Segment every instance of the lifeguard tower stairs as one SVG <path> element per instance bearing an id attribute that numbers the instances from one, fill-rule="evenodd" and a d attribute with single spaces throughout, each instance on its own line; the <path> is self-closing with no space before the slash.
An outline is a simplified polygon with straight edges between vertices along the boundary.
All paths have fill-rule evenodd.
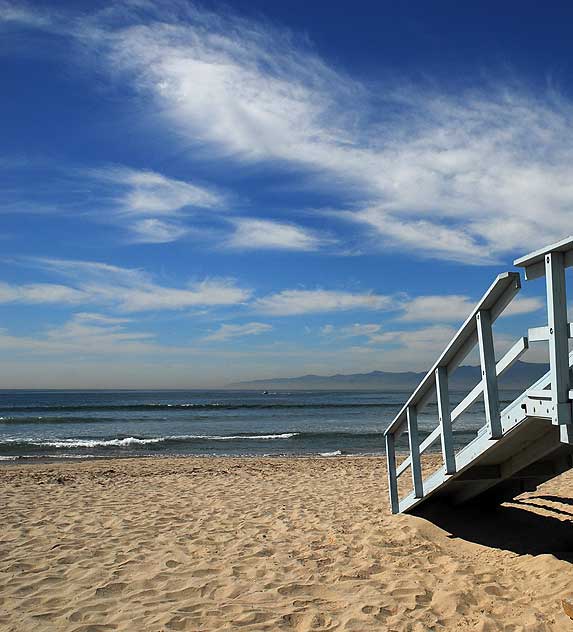
<path id="1" fill-rule="evenodd" d="M 569 353 L 569 339 L 573 337 L 573 324 L 568 323 L 565 269 L 573 265 L 573 236 L 515 260 L 514 265 L 524 269 L 526 281 L 545 277 L 548 325 L 530 329 L 496 363 L 492 325 L 521 289 L 520 273 L 506 272 L 498 276 L 438 359 L 385 431 L 390 500 L 393 513 L 406 512 L 437 502 L 457 504 L 476 499 L 492 502 L 501 502 L 529 490 L 573 467 L 572 367 L 573 355 Z M 549 347 L 549 371 L 502 410 L 499 403 L 498 380 L 525 352 L 532 342 L 545 342 Z M 479 350 L 482 380 L 452 409 L 447 380 L 464 359 L 477 346 Z M 452 427 L 464 412 L 482 397 L 485 411 L 483 426 L 467 445 L 456 449 Z M 418 430 L 418 414 L 432 400 L 437 401 L 437 426 L 422 442 Z M 421 455 L 439 440 L 441 445 L 441 466 L 427 476 L 423 476 Z M 397 466 L 397 441 L 404 431 L 408 438 L 408 453 Z M 398 478 L 408 471 L 411 477 L 405 483 Z"/>

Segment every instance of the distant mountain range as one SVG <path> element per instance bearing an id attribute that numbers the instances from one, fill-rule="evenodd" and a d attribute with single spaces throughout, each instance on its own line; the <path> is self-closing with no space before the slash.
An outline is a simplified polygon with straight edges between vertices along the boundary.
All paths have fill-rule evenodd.
<path id="1" fill-rule="evenodd" d="M 373 371 L 368 373 L 346 374 L 338 374 L 330 376 L 310 375 L 287 378 L 273 378 L 231 383 L 226 388 L 252 390 L 371 390 L 394 391 L 412 391 L 424 377 L 425 372 L 397 372 Z M 548 364 L 517 362 L 500 380 L 500 388 L 513 389 L 521 389 L 530 385 L 544 374 L 548 369 Z M 450 381 L 450 389 L 455 390 L 471 389 L 480 379 L 480 367 L 463 365 L 456 370 Z"/>

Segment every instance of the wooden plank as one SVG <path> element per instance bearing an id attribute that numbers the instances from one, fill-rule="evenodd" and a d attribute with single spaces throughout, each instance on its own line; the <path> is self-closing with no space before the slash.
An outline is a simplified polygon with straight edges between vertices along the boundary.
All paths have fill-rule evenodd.
<path id="1" fill-rule="evenodd" d="M 497 465 L 477 465 L 467 469 L 466 471 L 457 476 L 455 480 L 459 482 L 469 482 L 487 480 L 495 480 L 501 478 L 501 468 Z"/>
<path id="2" fill-rule="evenodd" d="M 521 356 L 528 350 L 529 346 L 528 338 L 524 336 L 518 339 L 499 361 L 496 366 L 496 372 L 498 377 L 504 375 L 506 371 L 510 369 Z"/>
<path id="3" fill-rule="evenodd" d="M 534 280 L 541 277 L 545 276 L 545 267 L 544 262 L 545 261 L 541 260 L 524 268 L 524 272 L 525 278 L 528 281 Z"/>
<path id="4" fill-rule="evenodd" d="M 530 342 L 546 342 L 549 338 L 549 327 L 545 326 L 538 327 L 528 328 L 528 338 Z"/>
<path id="5" fill-rule="evenodd" d="M 545 389 L 528 389 L 527 393 L 528 399 L 551 400 L 552 398 L 552 394 L 551 390 Z"/>
<path id="6" fill-rule="evenodd" d="M 542 476 L 554 476 L 558 474 L 556 464 L 553 460 L 539 460 L 527 466 L 511 476 L 512 479 L 519 479 L 536 478 Z"/>
<path id="7" fill-rule="evenodd" d="M 535 263 L 525 267 L 524 271 L 526 280 L 530 281 L 545 276 L 545 262 L 543 258 Z M 566 268 L 573 266 L 573 251 L 567 251 L 563 253 Z"/>
<path id="8" fill-rule="evenodd" d="M 527 444 L 524 448 L 505 461 L 501 464 L 502 474 L 502 478 L 508 478 L 533 463 L 546 458 L 558 445 L 554 432 L 549 432 L 540 439 Z"/>
<path id="9" fill-rule="evenodd" d="M 490 308 L 482 307 L 489 311 L 492 324 L 504 310 L 520 289 L 520 279 L 517 275 L 517 280 L 515 285 L 509 285 L 500 296 L 497 301 L 492 304 Z M 448 366 L 448 374 L 451 375 L 473 349 L 478 342 L 478 337 L 477 330 L 474 330 L 457 352 L 450 360 Z M 473 312 L 475 314 L 481 310 L 476 307 Z"/>
<path id="10" fill-rule="evenodd" d="M 519 267 L 525 267 L 533 264 L 545 259 L 545 255 L 546 255 L 552 252 L 565 252 L 573 250 L 573 237 L 571 235 L 559 241 L 542 248 L 534 251 L 514 260 L 514 266 Z"/>
<path id="11" fill-rule="evenodd" d="M 543 376 L 502 411 L 502 415 L 511 417 L 504 426 L 505 435 L 500 439 L 493 441 L 482 435 L 477 437 L 456 455 L 457 472 L 452 476 L 447 475 L 441 467 L 424 480 L 424 498 L 415 498 L 413 492 L 400 501 L 399 508 L 401 512 L 408 512 L 421 503 L 426 503 L 435 494 L 441 497 L 443 492 L 451 502 L 459 503 L 472 498 L 487 490 L 501 480 L 511 478 L 520 478 L 520 470 L 539 460 L 543 461 L 564 443 L 571 445 L 573 455 L 573 424 L 562 424 L 558 430 L 544 422 L 523 416 L 514 419 L 514 412 L 525 413 L 520 406 L 531 392 L 543 390 L 550 382 L 550 373 Z M 499 478 L 494 478 L 495 470 L 489 469 L 500 457 L 499 448 L 507 445 L 507 441 L 513 442 L 512 452 L 502 455 L 497 467 L 501 468 Z M 573 466 L 573 459 L 569 453 L 567 467 Z M 539 431 L 547 427 L 547 434 L 539 435 Z M 569 356 L 569 363 L 573 365 L 573 352 Z M 539 469 L 536 474 L 542 473 L 544 469 Z"/>
<path id="12" fill-rule="evenodd" d="M 452 474 L 456 472 L 452 427 L 451 422 L 447 372 L 445 367 L 436 367 L 435 374 L 438 406 L 439 422 L 443 457 L 446 474 Z"/>
<path id="13" fill-rule="evenodd" d="M 397 483 L 396 466 L 395 443 L 393 434 L 387 434 L 385 438 L 386 444 L 387 469 L 388 473 L 388 481 L 391 509 L 392 513 L 394 514 L 398 513 L 399 509 L 398 487 Z"/>
<path id="14" fill-rule="evenodd" d="M 419 445 L 417 414 L 416 408 L 411 406 L 407 408 L 408 431 L 410 446 L 411 471 L 415 497 L 419 498 L 423 497 L 423 485 Z"/>
<path id="15" fill-rule="evenodd" d="M 481 368 L 486 422 L 488 429 L 489 438 L 498 439 L 503 435 L 499 413 L 499 399 L 493 338 L 490 314 L 487 310 L 481 310 L 476 315 L 476 319 L 478 334 L 480 360 Z"/>
<path id="16" fill-rule="evenodd" d="M 500 478 L 496 480 L 484 480 L 482 486 L 478 482 L 461 486 L 455 491 L 452 500 L 454 504 L 462 503 L 473 498 L 486 491 L 501 480 L 510 478 L 517 472 L 535 461 L 543 459 L 559 446 L 555 432 L 549 432 L 540 438 L 530 442 L 525 439 L 525 447 L 521 450 L 515 445 L 516 450 L 512 456 L 499 463 L 500 471 Z M 498 444 L 502 445 L 510 439 L 507 434 L 501 439 L 494 442 L 487 440 L 487 444 L 482 444 L 480 454 L 473 456 L 472 461 L 476 459 L 480 460 L 491 450 L 494 454 Z M 528 424 L 526 419 L 520 426 L 528 436 Z M 550 426 L 549 430 L 556 430 Z M 516 427 L 515 432 L 520 432 Z"/>
<path id="17" fill-rule="evenodd" d="M 561 443 L 573 445 L 573 424 L 563 424 L 559 426 L 560 434 L 560 441 Z"/>
<path id="18" fill-rule="evenodd" d="M 496 373 L 499 378 L 528 350 L 528 341 L 527 337 L 522 337 L 509 349 L 496 365 Z M 452 425 L 461 416 L 465 410 L 478 400 L 482 393 L 483 389 L 483 385 L 481 381 L 453 410 L 451 414 Z M 440 428 L 438 425 L 420 445 L 420 454 L 422 454 L 440 437 Z M 400 465 L 397 470 L 398 477 L 411 465 L 411 460 L 409 456 Z M 571 397 L 573 400 L 573 391 Z"/>
<path id="19" fill-rule="evenodd" d="M 427 402 L 428 392 L 434 387 L 435 371 L 439 366 L 450 367 L 457 367 L 473 347 L 477 338 L 475 316 L 478 311 L 488 308 L 491 312 L 492 323 L 514 297 L 521 287 L 519 273 L 513 272 L 507 272 L 498 275 L 446 348 L 415 390 L 384 433 L 394 432 L 395 426 L 403 420 L 407 407 L 411 405 L 416 406 L 420 410 L 419 403 L 423 399 Z M 473 344 L 469 344 L 473 339 Z"/>
<path id="20" fill-rule="evenodd" d="M 573 265 L 573 237 L 570 236 L 560 241 L 538 250 L 519 258 L 514 261 L 515 267 L 524 267 L 525 277 L 528 281 L 544 276 L 546 272 L 545 267 L 545 256 L 551 252 L 558 252 L 563 253 L 565 267 L 569 267 Z"/>
<path id="21" fill-rule="evenodd" d="M 410 467 L 411 463 L 411 459 L 409 456 L 403 460 L 397 468 L 396 470 L 396 474 L 398 478 Z"/>
<path id="22" fill-rule="evenodd" d="M 555 412 L 554 423 L 571 423 L 571 406 L 568 398 L 569 388 L 569 377 L 568 344 L 569 328 L 567 318 L 567 310 L 564 259 L 562 252 L 551 252 L 545 255 L 548 322 L 549 332 L 549 358 L 551 377 L 551 386 L 552 400 L 555 406 Z"/>
<path id="23" fill-rule="evenodd" d="M 525 411 L 523 409 L 529 399 L 529 393 L 546 389 L 550 382 L 550 373 L 549 371 L 540 378 L 512 402 L 505 407 L 501 412 L 502 423 L 504 428 L 504 433 L 508 432 L 514 425 L 513 419 L 522 417 Z M 570 365 L 573 365 L 573 351 L 569 356 L 569 361 Z"/>
<path id="24" fill-rule="evenodd" d="M 440 436 L 441 432 L 441 428 L 439 426 L 433 430 L 420 445 L 420 452 L 421 454 L 425 452 Z"/>
<path id="25" fill-rule="evenodd" d="M 528 349 L 528 337 L 522 337 L 509 349 L 496 365 L 496 374 L 499 379 L 506 371 L 510 369 L 513 365 Z M 453 410 L 451 414 L 452 423 L 454 423 L 465 411 L 479 399 L 483 391 L 483 382 L 479 382 Z"/>

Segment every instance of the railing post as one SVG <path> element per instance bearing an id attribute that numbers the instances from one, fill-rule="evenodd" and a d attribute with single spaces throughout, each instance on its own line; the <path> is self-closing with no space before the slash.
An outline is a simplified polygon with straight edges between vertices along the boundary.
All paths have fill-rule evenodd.
<path id="1" fill-rule="evenodd" d="M 408 406 L 407 411 L 407 421 L 409 442 L 410 446 L 411 462 L 411 471 L 415 498 L 423 498 L 423 485 L 421 465 L 417 415 L 417 409 L 413 406 Z"/>
<path id="2" fill-rule="evenodd" d="M 503 433 L 499 411 L 499 400 L 494 347 L 492 329 L 491 316 L 489 310 L 479 310 L 476 315 L 476 323 L 478 335 L 479 350 L 481 370 L 486 421 L 488 429 L 489 438 L 493 439 L 497 439 L 501 438 Z"/>
<path id="3" fill-rule="evenodd" d="M 387 460 L 388 482 L 392 514 L 395 514 L 399 512 L 399 508 L 398 487 L 396 471 L 395 439 L 395 438 L 393 433 L 388 433 L 385 438 L 386 440 L 386 454 Z"/>
<path id="4" fill-rule="evenodd" d="M 446 367 L 440 366 L 435 369 L 435 377 L 438 407 L 439 421 L 441 432 L 441 439 L 442 451 L 445 469 L 445 474 L 452 474 L 456 472 L 455 455 L 454 449 L 448 386 L 448 379 Z"/>
<path id="5" fill-rule="evenodd" d="M 568 328 L 564 257 L 563 252 L 551 252 L 545 256 L 545 262 L 549 340 L 549 357 L 551 377 L 551 392 L 555 413 L 553 424 L 571 423 L 571 408 L 569 400 L 569 393 Z"/>

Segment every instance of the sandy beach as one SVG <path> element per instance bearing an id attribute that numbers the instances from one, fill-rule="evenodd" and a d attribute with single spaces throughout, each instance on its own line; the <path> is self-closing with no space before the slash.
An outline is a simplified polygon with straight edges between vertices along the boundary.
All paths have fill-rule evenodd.
<path id="1" fill-rule="evenodd" d="M 218 459 L 209 458 L 116 460 L 5 466 L 1 468 L 0 630 L 24 632 L 35 630 L 105 631 L 220 630 L 505 630 L 573 630 L 573 622 L 562 612 L 561 599 L 573 596 L 573 473 L 568 473 L 488 515 L 462 510 L 447 524 L 442 517 L 390 516 L 383 458 Z"/>

